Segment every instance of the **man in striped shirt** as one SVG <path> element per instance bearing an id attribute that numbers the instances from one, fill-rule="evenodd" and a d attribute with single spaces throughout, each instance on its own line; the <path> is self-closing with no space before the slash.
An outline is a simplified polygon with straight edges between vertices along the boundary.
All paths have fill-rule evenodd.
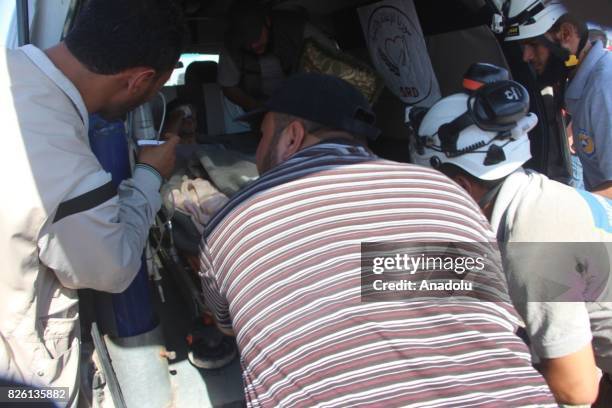
<path id="1" fill-rule="evenodd" d="M 360 292 L 361 244 L 365 242 L 408 241 L 491 242 L 495 240 L 488 223 L 470 197 L 442 174 L 426 168 L 379 159 L 358 141 L 360 136 L 377 136 L 373 115 L 365 98 L 354 87 L 337 78 L 315 74 L 303 74 L 290 78 L 257 114 L 262 115 L 262 138 L 256 155 L 261 178 L 237 194 L 209 225 L 202 242 L 201 275 L 204 295 L 222 331 L 236 335 L 241 357 L 246 397 L 248 406 L 404 406 L 414 404 L 431 407 L 555 405 L 542 377 L 531 367 L 528 349 L 515 334 L 517 316 L 508 302 L 453 301 L 364 302 Z"/>

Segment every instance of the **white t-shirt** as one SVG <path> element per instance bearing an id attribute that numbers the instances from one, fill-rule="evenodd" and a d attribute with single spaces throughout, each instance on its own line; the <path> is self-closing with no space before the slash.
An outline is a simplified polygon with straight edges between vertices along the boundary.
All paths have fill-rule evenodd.
<path id="1" fill-rule="evenodd" d="M 517 309 L 525 321 L 535 358 L 558 358 L 578 351 L 592 340 L 598 366 L 608 373 L 612 372 L 612 293 L 610 271 L 610 260 L 612 256 L 612 206 L 610 200 L 561 184 L 533 171 L 519 169 L 508 177 L 500 190 L 492 215 L 491 222 L 505 251 L 504 258 L 511 297 Z M 575 300 L 582 297 L 585 301 L 549 301 L 565 299 Z"/>

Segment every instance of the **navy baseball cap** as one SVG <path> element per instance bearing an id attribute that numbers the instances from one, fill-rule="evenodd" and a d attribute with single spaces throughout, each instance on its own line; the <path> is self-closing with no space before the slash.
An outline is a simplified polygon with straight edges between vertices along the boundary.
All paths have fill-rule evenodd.
<path id="1" fill-rule="evenodd" d="M 263 107 L 252 111 L 240 116 L 235 120 L 253 123 L 261 118 L 268 112 L 275 112 L 288 114 L 316 122 L 334 129 L 347 131 L 352 134 L 364 136 L 371 140 L 377 139 L 381 130 L 374 126 L 375 120 L 375 115 L 364 95 L 356 88 L 344 80 L 334 76 L 314 73 L 303 73 L 292 76 L 285 80 L 279 89 L 265 102 Z"/>

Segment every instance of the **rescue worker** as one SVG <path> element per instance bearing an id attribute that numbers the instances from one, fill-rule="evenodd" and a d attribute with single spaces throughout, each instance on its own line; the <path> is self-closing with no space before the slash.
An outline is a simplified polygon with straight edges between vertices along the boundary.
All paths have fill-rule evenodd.
<path id="1" fill-rule="evenodd" d="M 560 2 L 555 0 L 512 0 L 509 4 L 508 25 L 504 41 L 520 41 L 523 48 L 523 59 L 533 67 L 540 81 L 544 84 L 551 85 L 559 83 L 564 87 L 568 77 L 569 81 L 564 92 L 565 107 L 572 117 L 572 126 L 575 148 L 582 164 L 585 186 L 587 190 L 612 199 L 612 55 L 606 51 L 601 41 L 590 43 L 587 25 L 569 14 Z"/>
<path id="2" fill-rule="evenodd" d="M 527 91 L 515 81 L 498 81 L 483 86 L 472 93 L 458 93 L 440 100 L 421 118 L 414 116 L 413 128 L 417 129 L 415 163 L 435 168 L 450 177 L 476 201 L 496 232 L 504 260 L 511 298 L 524 321 L 534 357 L 559 404 L 591 404 L 597 396 L 598 367 L 605 372 L 603 381 L 609 383 L 612 369 L 612 303 L 606 289 L 610 284 L 610 265 L 612 230 L 609 220 L 612 215 L 612 203 L 603 197 L 567 186 L 521 166 L 531 157 L 528 133 L 537 123 L 536 115 L 528 113 L 529 99 Z"/>
<path id="3" fill-rule="evenodd" d="M 0 152 L 0 170 L 5 193 L 0 204 L 0 344 L 0 376 L 11 381 L 42 387 L 67 387 L 66 406 L 76 406 L 78 396 L 80 349 L 79 306 L 77 289 L 86 288 L 115 293 L 126 289 L 138 272 L 149 229 L 161 204 L 159 189 L 163 178 L 168 177 L 173 168 L 177 137 L 170 138 L 163 146 L 142 149 L 132 178 L 123 182 L 116 190 L 91 150 L 88 141 L 88 114 L 97 113 L 107 119 L 116 119 L 154 96 L 169 77 L 180 55 L 183 30 L 180 11 L 172 0 L 90 0 L 81 11 L 73 27 L 62 42 L 44 51 L 31 45 L 0 52 L 0 110 L 3 114 L 3 147 Z"/>

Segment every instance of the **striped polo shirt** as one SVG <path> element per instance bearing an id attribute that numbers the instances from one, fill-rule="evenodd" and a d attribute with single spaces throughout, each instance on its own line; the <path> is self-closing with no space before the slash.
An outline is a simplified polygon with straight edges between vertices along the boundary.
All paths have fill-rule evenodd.
<path id="1" fill-rule="evenodd" d="M 209 225 L 203 240 L 200 272 L 205 299 L 221 326 L 235 331 L 240 352 L 247 405 L 259 407 L 286 406 L 403 406 L 438 407 L 555 405 L 543 378 L 531 367 L 528 349 L 514 333 L 518 319 L 508 303 L 423 301 L 401 302 L 362 302 L 360 290 L 361 242 L 437 240 L 441 241 L 490 242 L 495 240 L 489 225 L 469 196 L 440 173 L 431 169 L 379 159 L 360 145 L 338 140 L 305 148 L 236 195 Z"/>

